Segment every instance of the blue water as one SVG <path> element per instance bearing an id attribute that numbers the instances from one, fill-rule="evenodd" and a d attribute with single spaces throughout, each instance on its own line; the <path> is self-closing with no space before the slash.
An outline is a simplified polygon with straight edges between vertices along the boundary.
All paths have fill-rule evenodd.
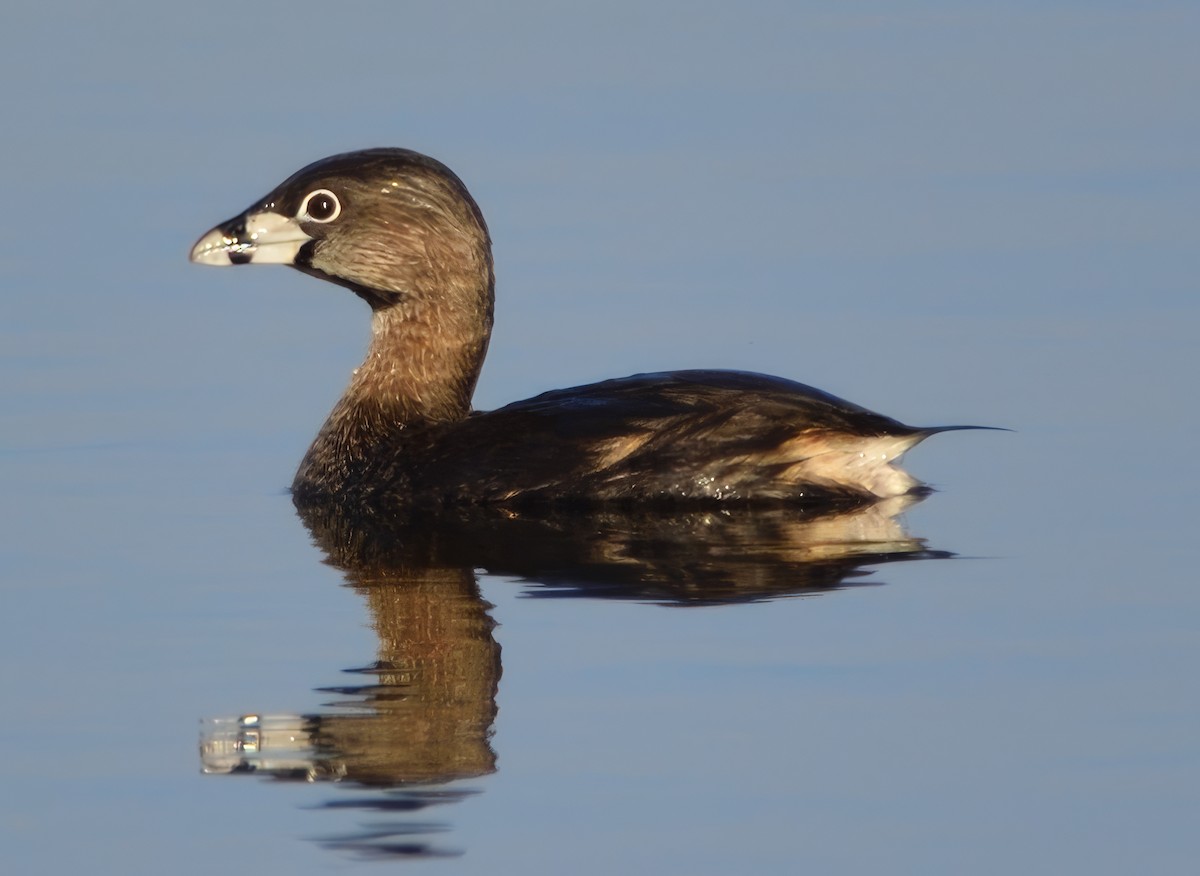
<path id="1" fill-rule="evenodd" d="M 414 871 L 571 873 L 1066 873 L 1191 872 L 1200 849 L 1195 558 L 1197 307 L 1197 11 L 1187 4 L 1008 4 L 1002 11 L 951 4 L 759 4 L 748 10 L 612 3 L 586 12 L 549 6 L 434 5 L 275 3 L 225 9 L 120 3 L 9 8 L 0 14 L 0 96 L 6 121 L 0 243 L 1 666 L 6 772 L 0 793 L 0 865 L 9 873 L 318 872 L 401 856 Z M 477 196 L 497 241 L 498 323 L 475 403 L 485 409 L 556 386 L 665 367 L 737 367 L 799 379 L 909 422 L 1000 424 L 1016 431 L 938 435 L 909 455 L 909 469 L 940 490 L 900 519 L 917 558 L 853 566 L 841 589 L 806 590 L 803 568 L 780 564 L 788 540 L 736 542 L 730 557 L 763 551 L 756 574 L 797 577 L 792 589 L 719 605 L 645 587 L 598 591 L 576 567 L 554 578 L 468 556 L 452 567 L 453 593 L 415 604 L 421 589 L 400 579 L 366 587 L 316 548 L 284 493 L 294 467 L 363 351 L 367 313 L 350 295 L 284 269 L 202 270 L 186 263 L 190 243 L 311 159 L 374 144 L 411 146 L 447 161 Z M 284 779 L 205 772 L 198 742 L 240 718 L 244 756 L 254 714 L 285 728 Z M 453 661 L 401 634 L 421 618 L 465 621 L 461 652 L 475 655 L 458 688 L 435 682 Z M 633 564 L 635 583 L 688 571 L 686 548 Z M 365 787 L 352 749 L 386 760 L 387 787 Z M 373 665 L 387 655 L 429 659 L 417 680 Z M 433 754 L 402 768 L 420 738 Z"/>

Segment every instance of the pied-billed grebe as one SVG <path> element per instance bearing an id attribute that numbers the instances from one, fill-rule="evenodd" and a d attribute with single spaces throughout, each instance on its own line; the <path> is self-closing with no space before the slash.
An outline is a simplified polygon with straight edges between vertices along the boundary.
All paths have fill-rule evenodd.
<path id="1" fill-rule="evenodd" d="M 913 428 L 815 389 L 780 378 L 732 371 L 685 371 L 640 375 L 551 392 L 486 413 L 471 413 L 470 404 L 492 329 L 494 276 L 489 233 L 480 210 L 461 181 L 441 163 L 412 151 L 386 147 L 333 156 L 301 169 L 240 215 L 204 234 L 191 251 L 192 261 L 211 265 L 281 263 L 348 288 L 373 309 L 370 350 L 301 463 L 292 488 L 297 504 L 345 503 L 378 509 L 457 505 L 742 502 L 874 500 L 921 490 L 919 482 L 893 464 L 904 452 L 940 428 Z"/>

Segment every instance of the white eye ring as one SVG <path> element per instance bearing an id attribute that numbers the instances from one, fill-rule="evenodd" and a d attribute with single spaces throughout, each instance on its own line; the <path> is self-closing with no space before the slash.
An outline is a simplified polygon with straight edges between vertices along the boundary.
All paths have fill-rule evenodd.
<path id="1" fill-rule="evenodd" d="M 321 223 L 328 223 L 338 218 L 342 209 L 340 201 L 334 193 L 327 189 L 319 189 L 308 194 L 303 200 L 298 218 L 310 220 Z"/>

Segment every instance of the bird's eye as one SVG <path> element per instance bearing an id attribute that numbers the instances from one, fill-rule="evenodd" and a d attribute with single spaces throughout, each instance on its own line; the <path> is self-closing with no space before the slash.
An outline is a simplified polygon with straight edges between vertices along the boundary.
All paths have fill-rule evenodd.
<path id="1" fill-rule="evenodd" d="M 327 189 L 322 189 L 311 192 L 304 200 L 300 212 L 300 217 L 323 223 L 331 222 L 339 216 L 341 211 L 341 205 L 339 200 L 333 192 Z"/>

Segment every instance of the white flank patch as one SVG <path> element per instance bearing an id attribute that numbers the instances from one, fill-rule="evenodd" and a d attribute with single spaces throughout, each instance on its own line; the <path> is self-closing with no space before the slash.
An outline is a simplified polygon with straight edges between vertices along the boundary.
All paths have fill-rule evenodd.
<path id="1" fill-rule="evenodd" d="M 799 458 L 786 472 L 784 480 L 847 487 L 883 498 L 903 495 L 921 484 L 918 480 L 894 465 L 906 451 L 922 439 L 924 435 L 900 436 L 884 436 L 869 438 L 847 435 L 831 436 L 827 435 L 807 435 L 784 446 Z"/>

